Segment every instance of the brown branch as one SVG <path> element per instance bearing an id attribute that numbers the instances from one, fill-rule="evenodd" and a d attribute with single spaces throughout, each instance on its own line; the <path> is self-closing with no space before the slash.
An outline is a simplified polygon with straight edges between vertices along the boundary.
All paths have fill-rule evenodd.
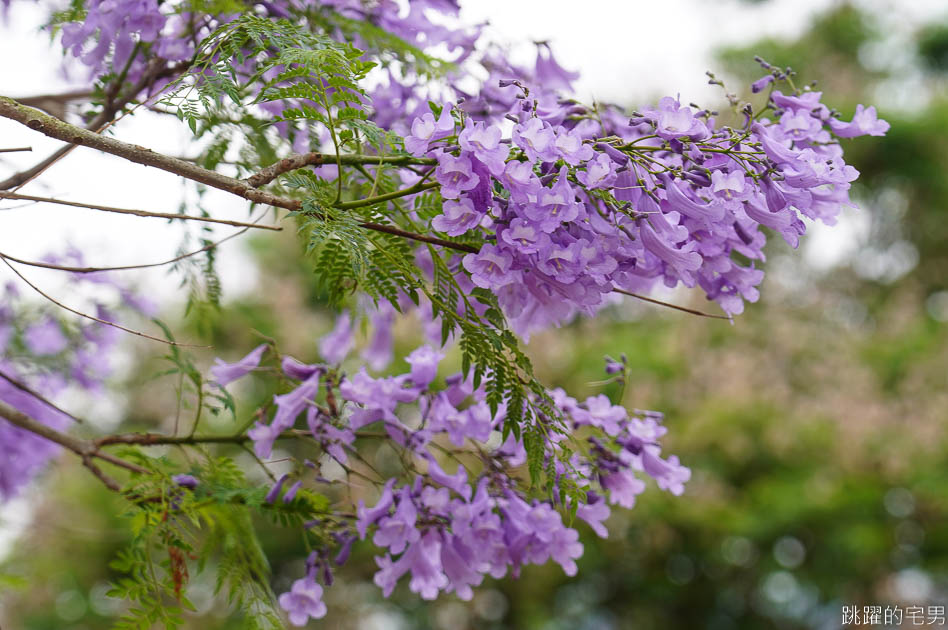
<path id="1" fill-rule="evenodd" d="M 165 66 L 164 62 L 156 59 L 152 64 L 142 75 L 138 82 L 133 85 L 119 98 L 111 98 L 101 112 L 88 123 L 87 128 L 99 132 L 103 131 L 118 111 L 156 80 L 174 74 L 187 67 L 187 63 L 174 66 Z M 76 145 L 67 145 L 57 150 L 48 157 L 27 170 L 16 173 L 0 183 L 0 190 L 18 189 L 44 172 L 74 149 Z"/>
<path id="2" fill-rule="evenodd" d="M 23 152 L 31 152 L 33 147 L 17 147 L 15 148 L 0 148 L 0 153 Z"/>
<path id="3" fill-rule="evenodd" d="M 642 295 L 614 287 L 612 291 L 654 304 L 677 310 L 694 315 L 703 317 L 727 320 L 733 319 L 727 316 L 712 314 L 689 308 L 676 305 Z"/>
<path id="4" fill-rule="evenodd" d="M 229 220 L 172 213 L 164 213 L 121 208 L 61 200 L 53 198 L 18 194 L 0 191 L 0 198 L 57 204 L 68 206 L 143 217 L 161 218 L 172 220 L 188 220 L 241 227 L 262 229 L 276 231 L 282 231 L 283 227 L 255 224 Z"/>
<path id="5" fill-rule="evenodd" d="M 143 474 L 149 472 L 143 468 L 107 453 L 99 453 L 97 445 L 93 442 L 74 437 L 56 430 L 36 420 L 0 399 L 0 416 L 15 426 L 55 443 L 78 455 L 86 467 L 109 488 L 114 491 L 118 491 L 122 488 L 117 482 L 106 474 L 93 463 L 93 458 L 97 458 L 136 473 Z"/>
<path id="6" fill-rule="evenodd" d="M 379 165 L 383 164 L 399 166 L 418 165 L 437 165 L 437 161 L 432 158 L 418 158 L 411 156 L 377 156 L 353 154 L 336 156 L 315 152 L 293 155 L 283 159 L 251 176 L 243 180 L 253 187 L 258 188 L 269 183 L 282 174 L 308 166 L 319 166 L 327 163 L 353 165 Z"/>
<path id="7" fill-rule="evenodd" d="M 110 326 L 131 334 L 169 345 L 185 347 L 200 347 L 205 348 L 209 346 L 201 346 L 193 344 L 185 344 L 160 338 L 138 331 L 120 325 L 82 312 L 65 305 L 48 295 L 27 279 L 4 257 L 0 258 L 14 273 L 37 293 L 55 305 L 67 311 L 79 316 L 101 324 Z"/>
<path id="8" fill-rule="evenodd" d="M 255 203 L 296 211 L 302 209 L 302 201 L 284 198 L 255 188 L 245 181 L 218 173 L 180 159 L 164 155 L 138 145 L 129 144 L 110 137 L 102 136 L 54 118 L 34 109 L 25 107 L 7 97 L 0 96 L 0 115 L 20 123 L 47 136 L 76 145 L 85 146 L 120 157 L 132 162 L 160 169 L 235 195 Z M 387 233 L 468 253 L 474 252 L 473 248 L 443 239 L 413 233 L 393 227 L 370 222 L 359 223 L 362 228 Z M 377 203 L 427 189 L 432 184 L 425 184 L 409 189 L 413 192 L 399 191 L 364 200 L 339 203 L 340 208 L 345 209 Z"/>

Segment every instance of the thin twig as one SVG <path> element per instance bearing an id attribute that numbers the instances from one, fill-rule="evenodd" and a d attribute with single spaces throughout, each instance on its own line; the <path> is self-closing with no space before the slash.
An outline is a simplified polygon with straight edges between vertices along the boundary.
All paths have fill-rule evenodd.
<path id="1" fill-rule="evenodd" d="M 31 152 L 33 147 L 27 147 L 5 148 L 0 148 L 0 153 L 23 152 Z"/>
<path id="2" fill-rule="evenodd" d="M 4 253 L 0 251 L 0 257 L 17 263 L 29 266 L 73 273 L 92 273 L 141 269 L 165 266 L 210 250 L 215 248 L 222 244 L 247 232 L 249 228 L 245 228 L 215 242 L 211 243 L 199 249 L 183 254 L 162 262 L 133 265 L 105 267 L 82 267 L 61 265 L 20 259 Z M 257 221 L 263 218 L 262 214 Z"/>
<path id="3" fill-rule="evenodd" d="M 164 339 L 125 327 L 120 325 L 79 311 L 65 305 L 48 295 L 27 279 L 4 257 L 0 256 L 0 259 L 22 280 L 36 292 L 55 305 L 78 316 L 94 321 L 101 324 L 110 326 L 131 334 L 169 345 L 185 347 L 199 347 L 204 348 L 209 347 L 192 344 L 185 344 Z"/>
<path id="4" fill-rule="evenodd" d="M 160 218 L 172 220 L 187 220 L 241 227 L 261 229 L 276 231 L 282 231 L 283 227 L 256 224 L 229 220 L 172 213 L 163 213 L 132 209 L 121 208 L 61 200 L 53 198 L 18 194 L 0 191 L 0 198 L 48 203 L 101 211 L 145 217 Z"/>
<path id="5" fill-rule="evenodd" d="M 42 402 L 46 405 L 58 412 L 66 416 L 72 420 L 80 424 L 85 421 L 64 410 L 56 405 L 39 393 L 20 381 L 8 375 L 0 369 L 0 378 L 2 378 L 16 388 L 29 394 Z"/>
<path id="6" fill-rule="evenodd" d="M 230 177 L 174 157 L 167 156 L 138 145 L 129 144 L 110 137 L 100 135 L 54 118 L 37 110 L 23 106 L 11 98 L 0 96 L 0 115 L 18 122 L 47 136 L 77 145 L 82 145 L 123 158 L 132 162 L 157 168 L 235 195 L 255 203 L 296 211 L 303 207 L 300 200 L 286 198 L 256 189 L 243 180 Z M 469 253 L 475 251 L 469 246 L 461 245 L 447 240 L 409 232 L 393 227 L 370 222 L 358 224 L 365 229 L 393 234 L 406 238 Z M 346 209 L 379 203 L 435 187 L 434 182 L 421 185 L 368 199 L 338 203 L 339 209 Z"/>
<path id="7" fill-rule="evenodd" d="M 613 292 L 615 292 L 632 297 L 647 302 L 677 310 L 698 316 L 717 319 L 732 320 L 727 316 L 712 314 L 689 308 L 676 305 L 652 298 L 618 288 L 613 288 Z"/>
<path id="8" fill-rule="evenodd" d="M 153 81 L 171 75 L 186 68 L 188 64 L 179 64 L 175 66 L 162 66 L 165 62 L 157 61 L 144 72 L 138 82 L 129 88 L 122 97 L 113 100 L 91 121 L 87 124 L 87 129 L 100 133 L 108 127 L 117 112 L 140 93 L 151 85 Z M 0 190 L 7 190 L 12 188 L 17 190 L 40 175 L 57 162 L 68 154 L 76 147 L 73 143 L 59 149 L 42 161 L 27 170 L 16 173 L 0 183 Z"/>

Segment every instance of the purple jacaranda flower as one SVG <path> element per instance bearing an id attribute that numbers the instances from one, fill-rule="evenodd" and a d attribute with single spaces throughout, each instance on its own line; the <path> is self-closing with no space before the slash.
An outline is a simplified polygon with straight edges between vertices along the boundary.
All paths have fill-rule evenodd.
<path id="1" fill-rule="evenodd" d="M 666 460 L 662 460 L 657 454 L 657 447 L 647 446 L 642 453 L 642 463 L 644 471 L 655 480 L 660 488 L 668 491 L 677 496 L 684 492 L 684 483 L 690 479 L 691 471 L 687 467 L 681 466 L 677 457 L 673 455 Z"/>
<path id="2" fill-rule="evenodd" d="M 608 529 L 603 525 L 603 521 L 609 517 L 610 513 L 610 509 L 605 500 L 590 490 L 587 494 L 587 502 L 578 504 L 576 516 L 586 522 L 600 538 L 608 538 Z"/>
<path id="3" fill-rule="evenodd" d="M 678 184 L 669 178 L 665 178 L 665 189 L 666 199 L 662 204 L 662 208 L 667 211 L 674 211 L 692 219 L 710 224 L 721 220 L 725 214 L 725 209 L 719 200 L 708 203 L 700 203 L 692 199 L 682 191 Z"/>
<path id="4" fill-rule="evenodd" d="M 745 174 L 741 171 L 737 170 L 726 172 L 719 170 L 713 170 L 711 176 L 711 188 L 712 192 L 719 196 L 729 200 L 734 199 L 741 199 L 744 197 L 745 185 Z"/>
<path id="5" fill-rule="evenodd" d="M 478 286 L 484 288 L 498 288 L 517 280 L 518 274 L 511 271 L 512 257 L 508 252 L 498 246 L 490 245 L 484 245 L 477 254 L 468 254 L 463 259 L 463 265 L 470 274 L 473 282 Z"/>
<path id="6" fill-rule="evenodd" d="M 500 239 L 523 254 L 532 254 L 551 246 L 549 236 L 540 230 L 536 225 L 521 218 L 514 218 L 508 227 L 499 232 Z"/>
<path id="7" fill-rule="evenodd" d="M 411 379 L 413 384 L 418 387 L 427 387 L 434 379 L 437 374 L 438 363 L 445 357 L 444 353 L 435 349 L 429 345 L 425 345 L 418 348 L 408 355 L 405 360 L 411 365 Z"/>
<path id="8" fill-rule="evenodd" d="M 834 118 L 829 119 L 830 127 L 835 135 L 842 138 L 850 138 L 867 135 L 874 136 L 884 136 L 890 127 L 889 123 L 882 119 L 878 119 L 875 107 L 870 105 L 867 109 L 860 103 L 857 107 L 852 122 L 846 123 Z"/>
<path id="9" fill-rule="evenodd" d="M 479 184 L 481 178 L 473 171 L 473 164 L 469 156 L 463 153 L 456 157 L 450 153 L 441 152 L 437 154 L 438 165 L 435 171 L 435 178 L 441 185 L 441 194 L 444 199 L 457 199 L 461 192 L 472 190 Z"/>
<path id="10" fill-rule="evenodd" d="M 233 363 L 225 363 L 220 358 L 215 359 L 215 365 L 210 368 L 210 372 L 213 380 L 221 386 L 225 386 L 234 381 L 243 377 L 257 367 L 258 367 L 263 355 L 267 348 L 267 344 L 261 344 L 237 362 Z"/>
<path id="11" fill-rule="evenodd" d="M 405 550 L 407 546 L 419 539 L 420 533 L 415 526 L 417 518 L 417 510 L 412 500 L 409 487 L 405 487 L 397 495 L 397 503 L 395 511 L 391 516 L 384 516 L 378 522 L 378 528 L 373 538 L 373 543 L 378 546 L 388 548 L 391 553 L 398 554 Z"/>
<path id="12" fill-rule="evenodd" d="M 195 489 L 199 484 L 198 479 L 191 475 L 187 474 L 180 474 L 172 476 L 172 481 L 179 486 L 191 489 Z"/>
<path id="13" fill-rule="evenodd" d="M 405 147 L 408 152 L 416 156 L 422 156 L 428 151 L 430 143 L 453 134 L 455 125 L 449 106 L 444 106 L 440 116 L 436 122 L 433 114 L 429 112 L 414 120 L 411 126 L 411 134 L 405 138 Z"/>
<path id="14" fill-rule="evenodd" d="M 281 371 L 288 377 L 297 380 L 306 380 L 316 374 L 320 374 L 324 372 L 326 368 L 320 364 L 305 364 L 288 355 L 281 360 Z"/>
<path id="15" fill-rule="evenodd" d="M 338 317 L 334 328 L 332 331 L 320 339 L 319 344 L 320 352 L 323 358 L 330 364 L 338 364 L 348 355 L 354 343 L 351 319 L 348 311 L 343 311 Z"/>
<path id="16" fill-rule="evenodd" d="M 431 528 L 407 551 L 403 559 L 408 559 L 411 573 L 411 579 L 409 583 L 410 590 L 426 600 L 432 600 L 436 598 L 440 590 L 446 588 L 449 580 L 442 570 L 441 559 L 441 542 L 439 534 Z"/>
<path id="17" fill-rule="evenodd" d="M 433 228 L 452 236 L 459 236 L 478 226 L 483 218 L 484 213 L 477 211 L 472 200 L 464 195 L 458 200 L 446 199 L 442 207 L 442 213 L 433 219 L 431 224 Z"/>
<path id="18" fill-rule="evenodd" d="M 302 486 L 302 480 L 298 480 L 290 486 L 291 487 L 287 490 L 282 499 L 283 503 L 287 504 L 291 503 L 296 496 L 299 490 Z"/>
<path id="19" fill-rule="evenodd" d="M 569 130 L 561 127 L 556 130 L 555 135 L 554 146 L 560 156 L 569 164 L 575 166 L 592 159 L 594 152 L 592 148 L 589 144 L 585 144 L 581 135 L 575 130 Z"/>
<path id="20" fill-rule="evenodd" d="M 359 534 L 360 539 L 364 540 L 366 536 L 368 528 L 376 523 L 381 518 L 389 514 L 390 509 L 394 502 L 394 496 L 392 490 L 396 479 L 390 478 L 385 485 L 379 499 L 374 507 L 370 508 L 366 507 L 362 499 L 359 500 L 357 511 L 356 528 Z"/>
<path id="21" fill-rule="evenodd" d="M 476 554 L 457 537 L 442 532 L 441 555 L 441 564 L 448 581 L 447 592 L 455 592 L 459 598 L 465 601 L 471 600 L 473 596 L 472 586 L 477 586 L 483 581 L 483 575 L 474 569 Z"/>
<path id="22" fill-rule="evenodd" d="M 65 350 L 68 345 L 68 340 L 62 331 L 60 324 L 52 318 L 46 318 L 42 322 L 28 326 L 23 335 L 23 340 L 28 350 L 35 355 L 42 356 L 57 354 Z"/>
<path id="23" fill-rule="evenodd" d="M 575 192 L 568 182 L 567 169 L 565 165 L 561 170 L 557 180 L 551 188 L 541 188 L 535 204 L 528 204 L 524 206 L 524 212 L 529 219 L 535 222 L 544 232 L 551 233 L 563 223 L 575 220 L 579 216 L 581 205 L 575 200 Z"/>
<path id="24" fill-rule="evenodd" d="M 471 495 L 471 488 L 467 481 L 467 473 L 465 467 L 459 464 L 457 472 L 453 475 L 448 475 L 442 468 L 433 456 L 428 456 L 428 474 L 433 481 L 454 491 L 466 500 L 469 500 Z"/>
<path id="25" fill-rule="evenodd" d="M 596 242 L 585 239 L 580 239 L 577 243 L 580 247 L 580 253 L 584 268 L 585 273 L 595 278 L 597 282 L 607 283 L 606 276 L 614 272 L 617 268 L 618 264 L 615 258 L 606 251 L 602 241 Z"/>
<path id="26" fill-rule="evenodd" d="M 551 126 L 538 118 L 531 118 L 527 122 L 515 126 L 513 132 L 513 140 L 525 153 L 530 162 L 550 162 L 555 160 L 558 156 L 555 145 L 555 132 Z"/>
<path id="27" fill-rule="evenodd" d="M 263 459 L 269 457 L 272 451 L 273 445 L 278 436 L 282 433 L 282 429 L 276 426 L 264 424 L 258 421 L 254 425 L 246 434 L 254 442 L 254 451 L 257 456 Z"/>
<path id="28" fill-rule="evenodd" d="M 368 408 L 391 410 L 399 403 L 415 402 L 419 395 L 419 390 L 404 387 L 407 375 L 396 377 L 385 377 L 376 379 L 369 376 L 363 366 L 355 375 L 342 381 L 339 388 L 340 395 L 347 400 L 359 403 Z"/>
<path id="29" fill-rule="evenodd" d="M 285 483 L 288 478 L 289 474 L 283 474 L 274 484 L 265 497 L 264 502 L 268 504 L 274 503 L 279 496 Z"/>
<path id="30" fill-rule="evenodd" d="M 773 82 L 775 78 L 773 74 L 768 74 L 755 81 L 751 85 L 751 91 L 755 94 L 760 92 Z"/>
<path id="31" fill-rule="evenodd" d="M 813 137 L 822 130 L 822 122 L 805 111 L 793 111 L 787 110 L 782 115 L 779 122 L 778 128 L 786 137 L 796 141 L 806 140 Z"/>
<path id="32" fill-rule="evenodd" d="M 575 560 L 583 555 L 583 545 L 579 541 L 579 533 L 574 529 L 565 527 L 561 527 L 555 531 L 554 537 L 550 542 L 549 548 L 552 559 L 561 566 L 567 576 L 575 576 L 578 570 Z"/>
<path id="33" fill-rule="evenodd" d="M 577 179 L 585 186 L 590 189 L 605 188 L 612 186 L 616 179 L 615 168 L 615 162 L 607 155 L 603 153 L 597 153 L 595 159 L 589 161 L 585 164 L 586 170 L 577 172 Z"/>
<path id="34" fill-rule="evenodd" d="M 507 163 L 501 180 L 509 191 L 511 200 L 519 203 L 523 203 L 534 200 L 542 185 L 534 170 L 534 165 L 530 162 L 522 162 L 514 160 Z"/>
<path id="35" fill-rule="evenodd" d="M 582 247 L 579 242 L 574 242 L 567 245 L 553 245 L 545 251 L 539 262 L 538 267 L 542 272 L 562 282 L 569 283 L 576 279 L 583 269 Z"/>
<path id="36" fill-rule="evenodd" d="M 620 470 L 603 476 L 601 480 L 602 488 L 608 491 L 610 503 L 622 506 L 630 510 L 635 504 L 636 496 L 644 491 L 646 486 L 644 482 L 636 477 L 633 472 L 627 469 Z"/>
<path id="37" fill-rule="evenodd" d="M 696 117 L 689 107 L 682 107 L 677 99 L 670 97 L 665 97 L 660 100 L 658 109 L 653 112 L 657 135 L 666 140 L 688 137 L 695 139 L 703 139 L 709 135 L 707 128 L 703 121 Z"/>
<path id="38" fill-rule="evenodd" d="M 363 351 L 361 355 L 373 370 L 382 370 L 391 362 L 393 355 L 393 339 L 392 332 L 395 316 L 395 309 L 386 301 L 382 301 L 370 318 L 373 332 L 369 343 Z"/>
<path id="39" fill-rule="evenodd" d="M 772 130 L 772 126 L 766 127 L 758 122 L 754 122 L 751 127 L 755 139 L 759 141 L 767 156 L 777 164 L 794 163 L 797 159 L 799 153 L 788 146 L 792 142 L 776 138 Z"/>
<path id="40" fill-rule="evenodd" d="M 758 199 L 750 199 L 743 206 L 746 215 L 754 221 L 778 232 L 791 247 L 798 247 L 799 238 L 805 231 L 805 225 L 797 216 L 795 211 L 789 206 L 778 212 L 773 212 L 766 208 L 760 207 Z"/>
<path id="41" fill-rule="evenodd" d="M 619 405 L 613 405 L 607 396 L 603 394 L 586 398 L 585 406 L 593 425 L 601 429 L 608 435 L 615 436 L 619 434 L 623 427 L 623 422 L 627 416 L 625 408 Z"/>
<path id="42" fill-rule="evenodd" d="M 319 373 L 315 373 L 290 392 L 280 395 L 275 395 L 273 399 L 277 409 L 271 424 L 275 427 L 279 427 L 281 431 L 291 428 L 299 414 L 313 402 L 319 389 Z"/>
<path id="43" fill-rule="evenodd" d="M 472 122 L 469 118 L 464 130 L 458 135 L 458 142 L 463 150 L 473 153 L 478 160 L 487 166 L 491 174 L 498 176 L 503 173 L 506 161 L 510 151 L 509 145 L 501 143 L 502 133 L 499 127 L 481 122 Z"/>
<path id="44" fill-rule="evenodd" d="M 328 454 L 341 464 L 346 465 L 348 460 L 344 446 L 350 446 L 355 440 L 355 433 L 351 427 L 341 428 L 334 426 L 328 417 L 322 414 L 318 408 L 310 406 L 307 410 L 307 425 L 313 437 Z"/>
<path id="45" fill-rule="evenodd" d="M 829 115 L 829 111 L 827 107 L 820 102 L 822 93 L 809 91 L 796 95 L 784 95 L 780 90 L 776 90 L 771 94 L 771 99 L 778 108 L 804 112 L 813 114 L 822 120 L 826 120 Z"/>
<path id="46" fill-rule="evenodd" d="M 694 241 L 687 242 L 682 248 L 678 249 L 658 237 L 651 227 L 647 223 L 643 223 L 640 232 L 643 246 L 650 252 L 659 258 L 676 271 L 686 285 L 693 285 L 693 277 L 691 273 L 702 266 L 702 258 L 700 254 L 694 251 L 696 245 Z"/>
<path id="47" fill-rule="evenodd" d="M 626 366 L 624 362 L 619 362 L 607 356 L 606 361 L 605 372 L 611 375 L 618 374 L 624 372 Z"/>
<path id="48" fill-rule="evenodd" d="M 324 617 L 328 610 L 322 599 L 324 589 L 311 577 L 304 577 L 294 582 L 289 592 L 281 594 L 278 600 L 280 605 L 288 614 L 290 622 L 296 626 L 305 626 L 309 618 L 318 619 Z"/>
<path id="49" fill-rule="evenodd" d="M 580 77 L 579 72 L 570 72 L 561 67 L 556 61 L 549 45 L 545 42 L 537 44 L 537 58 L 535 68 L 536 81 L 549 90 L 570 91 L 572 87 L 572 83 Z"/>

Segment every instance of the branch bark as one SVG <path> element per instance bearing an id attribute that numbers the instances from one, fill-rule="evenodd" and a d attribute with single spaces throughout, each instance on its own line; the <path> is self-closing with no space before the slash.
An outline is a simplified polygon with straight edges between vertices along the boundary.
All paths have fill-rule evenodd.
<path id="1" fill-rule="evenodd" d="M 302 201 L 282 197 L 255 188 L 244 180 L 233 178 L 182 160 L 161 154 L 142 146 L 127 143 L 89 131 L 57 119 L 33 108 L 25 107 L 9 97 L 0 96 L 0 115 L 20 123 L 47 136 L 78 146 L 86 146 L 140 164 L 160 169 L 235 195 L 251 202 L 298 212 L 302 207 Z M 467 253 L 477 253 L 476 248 L 435 237 L 414 233 L 391 226 L 370 222 L 359 223 L 362 228 L 395 235 Z M 410 194 L 402 190 L 400 194 L 392 193 L 374 198 L 372 204 Z M 344 203 L 340 207 L 357 207 L 366 205 L 366 200 Z"/>

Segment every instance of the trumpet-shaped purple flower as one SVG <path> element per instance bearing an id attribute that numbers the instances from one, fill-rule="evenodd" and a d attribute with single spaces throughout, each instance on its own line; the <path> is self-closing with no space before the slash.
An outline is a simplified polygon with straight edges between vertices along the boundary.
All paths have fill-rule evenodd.
<path id="1" fill-rule="evenodd" d="M 478 286 L 484 288 L 498 288 L 517 280 L 518 273 L 510 271 L 513 260 L 509 253 L 497 246 L 486 245 L 476 254 L 468 254 L 463 259 L 463 266 L 471 275 L 472 281 Z"/>
<path id="2" fill-rule="evenodd" d="M 421 388 L 427 387 L 434 379 L 437 374 L 437 369 L 439 362 L 445 357 L 444 353 L 437 350 L 429 345 L 425 345 L 418 348 L 411 353 L 406 357 L 406 361 L 411 365 L 411 380 L 414 385 Z"/>
<path id="3" fill-rule="evenodd" d="M 449 153 L 440 152 L 437 156 L 438 164 L 435 171 L 435 178 L 441 185 L 441 195 L 446 199 L 457 199 L 462 192 L 469 191 L 475 188 L 480 181 L 480 177 L 474 172 L 473 164 L 469 155 L 463 154 L 457 157 Z"/>
<path id="4" fill-rule="evenodd" d="M 555 160 L 558 154 L 555 145 L 555 132 L 551 126 L 538 118 L 530 118 L 527 122 L 515 126 L 513 133 L 513 140 L 526 154 L 530 162 L 550 162 Z"/>
<path id="5" fill-rule="evenodd" d="M 350 315 L 347 311 L 343 311 L 337 319 L 333 330 L 329 333 L 320 339 L 319 345 L 321 354 L 326 361 L 331 364 L 337 364 L 343 361 L 353 347 L 354 340 Z"/>
<path id="6" fill-rule="evenodd" d="M 456 126 L 449 107 L 444 106 L 440 116 L 436 122 L 433 114 L 429 112 L 414 120 L 411 126 L 411 133 L 405 139 L 405 147 L 408 152 L 416 156 L 423 156 L 429 149 L 430 143 L 446 137 L 452 135 Z"/>
<path id="7" fill-rule="evenodd" d="M 478 160 L 487 166 L 491 173 L 498 177 L 504 171 L 506 160 L 510 152 L 509 145 L 501 143 L 502 134 L 500 128 L 496 126 L 488 125 L 483 122 L 468 123 L 458 137 L 459 144 L 463 150 L 473 153 Z"/>
<path id="8" fill-rule="evenodd" d="M 551 246 L 549 236 L 540 230 L 536 225 L 521 218 L 515 218 L 506 229 L 499 233 L 501 240 L 514 248 L 522 254 L 534 254 Z"/>
<path id="9" fill-rule="evenodd" d="M 310 618 L 318 619 L 324 617 L 327 612 L 327 607 L 322 600 L 323 589 L 312 577 L 305 577 L 294 582 L 289 592 L 281 594 L 278 599 L 280 605 L 288 614 L 290 622 L 296 626 L 304 626 Z"/>
<path id="10" fill-rule="evenodd" d="M 432 220 L 432 227 L 451 236 L 459 236 L 478 226 L 483 218 L 484 213 L 476 210 L 473 201 L 468 197 L 462 197 L 458 200 L 448 199 L 443 203 L 442 213 Z"/>
<path id="11" fill-rule="evenodd" d="M 225 363 L 219 359 L 215 359 L 215 365 L 210 368 L 210 372 L 212 377 L 219 385 L 224 386 L 244 376 L 258 366 L 267 347 L 267 344 L 261 344 L 237 362 L 233 363 Z"/>
<path id="12" fill-rule="evenodd" d="M 867 135 L 874 136 L 884 136 L 890 127 L 889 123 L 878 118 L 874 105 L 867 108 L 860 104 L 856 108 L 852 122 L 846 123 L 832 117 L 828 122 L 834 134 L 842 138 L 850 138 Z"/>

